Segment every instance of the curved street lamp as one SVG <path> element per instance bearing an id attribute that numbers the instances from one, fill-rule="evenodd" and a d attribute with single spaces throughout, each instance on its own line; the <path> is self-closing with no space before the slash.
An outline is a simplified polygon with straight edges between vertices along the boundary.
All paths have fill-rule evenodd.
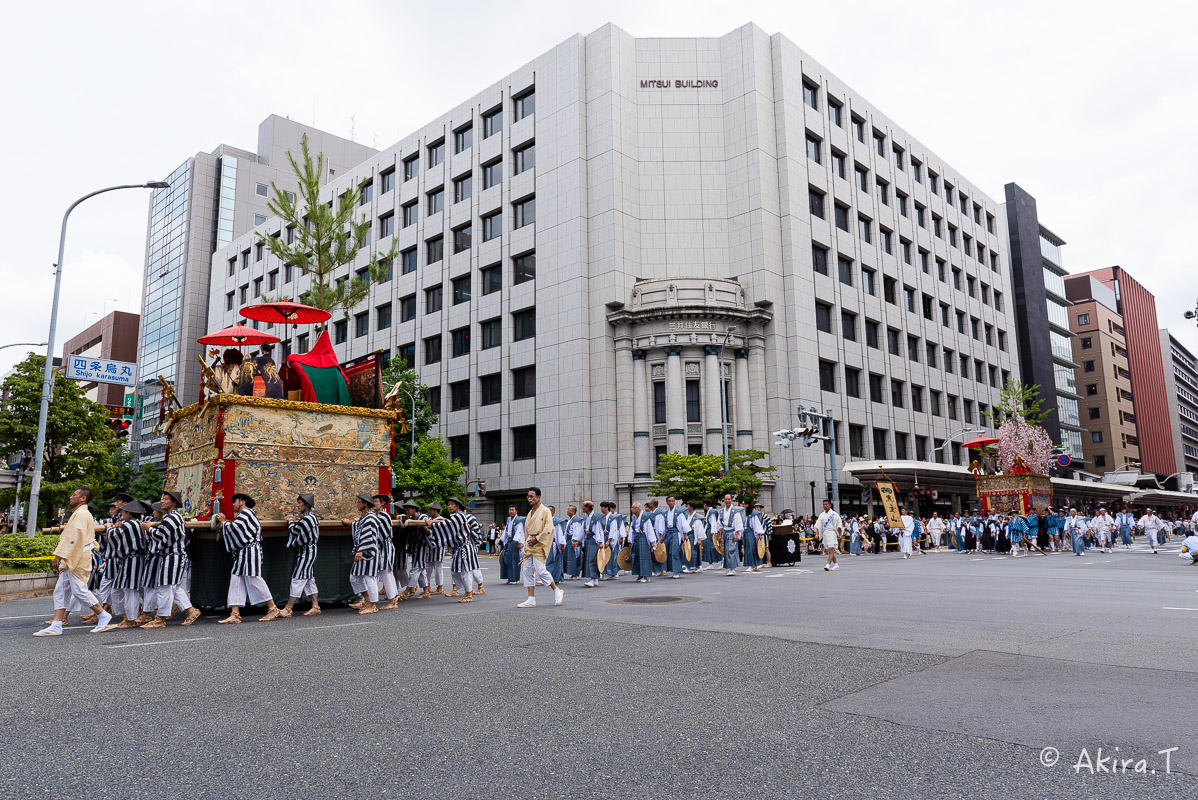
<path id="1" fill-rule="evenodd" d="M 58 256 L 55 266 L 55 281 L 44 369 L 38 428 L 32 467 L 31 488 L 28 511 L 26 535 L 31 537 L 35 534 L 44 452 L 49 403 L 52 390 L 53 360 L 51 356 L 54 348 L 64 255 L 67 225 L 70 213 L 82 202 L 97 195 L 115 190 L 141 188 L 170 188 L 170 184 L 164 181 L 152 181 L 147 183 L 114 186 L 94 191 L 79 198 L 70 205 L 64 215 L 61 228 Z"/>

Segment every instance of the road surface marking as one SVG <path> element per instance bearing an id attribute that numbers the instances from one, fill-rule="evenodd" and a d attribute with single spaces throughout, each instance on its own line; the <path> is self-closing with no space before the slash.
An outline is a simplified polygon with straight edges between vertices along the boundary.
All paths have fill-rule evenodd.
<path id="1" fill-rule="evenodd" d="M 175 639 L 149 642 L 120 644 L 106 645 L 109 649 L 115 649 L 131 647 L 157 645 L 173 643 L 191 642 L 205 640 L 210 640 L 214 637 L 200 637 L 196 638 Z"/>
<path id="2" fill-rule="evenodd" d="M 1162 610 L 1179 610 L 1194 611 L 1198 611 L 1198 608 L 1182 607 L 1162 607 Z"/>

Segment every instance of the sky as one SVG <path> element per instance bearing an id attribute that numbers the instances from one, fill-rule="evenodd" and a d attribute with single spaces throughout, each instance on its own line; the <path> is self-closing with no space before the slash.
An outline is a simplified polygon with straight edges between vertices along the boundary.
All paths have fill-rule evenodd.
<path id="1" fill-rule="evenodd" d="M 258 122 L 275 112 L 380 149 L 574 34 L 586 34 L 610 22 L 638 37 L 721 36 L 749 22 L 795 42 L 993 198 L 1002 200 L 1004 184 L 1015 181 L 1037 198 L 1041 222 L 1065 240 L 1064 265 L 1072 272 L 1119 264 L 1156 295 L 1158 322 L 1198 354 L 1198 330 L 1181 316 L 1198 302 L 1198 141 L 1198 49 L 1192 41 L 1198 7 L 1177 2 L 942 1 L 872 2 L 606 0 L 603 4 L 460 0 L 448 5 L 374 0 L 282 0 L 100 3 L 62 0 L 6 7 L 6 41 L 0 56 L 6 124 L 0 128 L 0 150 L 9 159 L 0 206 L 7 244 L 0 252 L 0 344 L 46 341 L 61 215 L 75 198 L 101 187 L 165 178 L 188 157 L 224 143 L 254 151 Z M 111 310 L 139 311 L 149 190 L 111 192 L 85 202 L 70 217 L 56 347 Z M 0 375 L 25 357 L 27 347 L 0 348 Z"/>

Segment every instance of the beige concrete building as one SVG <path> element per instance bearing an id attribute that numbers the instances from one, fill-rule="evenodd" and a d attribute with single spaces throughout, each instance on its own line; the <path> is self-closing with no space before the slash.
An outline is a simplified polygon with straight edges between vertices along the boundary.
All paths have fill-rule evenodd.
<path id="1" fill-rule="evenodd" d="M 1075 335 L 1072 341 L 1077 389 L 1081 396 L 1081 423 L 1086 429 L 1083 439 L 1084 457 L 1093 470 L 1100 473 L 1115 470 L 1131 462 L 1139 464 L 1139 450 L 1123 319 L 1118 312 L 1114 291 L 1087 274 L 1065 278 L 1065 294 L 1074 304 L 1069 310 L 1070 329 Z"/>

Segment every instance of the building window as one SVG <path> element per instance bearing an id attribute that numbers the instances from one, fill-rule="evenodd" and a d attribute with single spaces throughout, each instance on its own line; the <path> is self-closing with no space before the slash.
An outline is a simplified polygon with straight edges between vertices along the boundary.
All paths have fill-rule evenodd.
<path id="1" fill-rule="evenodd" d="M 412 247 L 401 252 L 401 274 L 405 275 L 415 272 L 417 268 L 417 253 L 416 248 Z"/>
<path id="2" fill-rule="evenodd" d="M 895 460 L 906 460 L 908 457 L 908 450 L 907 446 L 908 440 L 908 434 L 900 432 L 894 432 L 895 450 Z"/>
<path id="3" fill-rule="evenodd" d="M 427 214 L 431 215 L 442 212 L 444 208 L 444 187 L 441 186 L 427 193 Z"/>
<path id="4" fill-rule="evenodd" d="M 850 341 L 857 341 L 856 323 L 857 315 L 848 311 L 841 311 L 841 328 L 843 338 Z"/>
<path id="5" fill-rule="evenodd" d="M 394 234 L 394 228 L 395 220 L 393 211 L 379 217 L 378 222 L 379 233 L 378 237 L 380 240 Z"/>
<path id="6" fill-rule="evenodd" d="M 448 439 L 451 460 L 457 460 L 464 466 L 469 466 L 469 435 L 449 436 Z"/>
<path id="7" fill-rule="evenodd" d="M 455 254 L 470 250 L 471 245 L 472 231 L 472 223 L 467 223 L 452 230 L 453 242 L 453 251 Z"/>
<path id="8" fill-rule="evenodd" d="M 1103 432 L 1100 430 L 1096 431 L 1091 431 L 1091 437 L 1092 443 L 1098 444 L 1103 442 Z"/>
<path id="9" fill-rule="evenodd" d="M 529 281 L 534 280 L 536 276 L 536 260 L 535 253 L 526 253 L 512 258 L 513 267 L 513 284 L 516 285 Z"/>
<path id="10" fill-rule="evenodd" d="M 480 323 L 482 344 L 481 349 L 485 350 L 500 346 L 502 342 L 502 336 L 501 321 L 498 317 L 494 319 L 487 320 Z"/>
<path id="11" fill-rule="evenodd" d="M 889 205 L 889 184 L 885 181 L 879 178 L 876 182 L 877 191 L 879 202 L 884 205 Z"/>
<path id="12" fill-rule="evenodd" d="M 514 225 L 514 229 L 518 229 L 535 222 L 535 197 L 529 197 L 513 203 Z"/>
<path id="13" fill-rule="evenodd" d="M 439 335 L 424 339 L 425 357 L 424 364 L 434 364 L 440 362 L 442 357 L 442 337 Z"/>
<path id="14" fill-rule="evenodd" d="M 885 149 L 886 139 L 885 134 L 875 129 L 872 133 L 874 140 L 877 154 L 884 157 L 886 154 L 886 147 Z"/>
<path id="15" fill-rule="evenodd" d="M 869 377 L 870 398 L 873 403 L 881 404 L 885 402 L 883 387 L 884 376 L 877 374 L 871 373 Z"/>
<path id="16" fill-rule="evenodd" d="M 819 87 L 814 82 L 804 79 L 802 84 L 803 88 L 803 97 L 804 103 L 814 109 L 818 110 Z"/>
<path id="17" fill-rule="evenodd" d="M 443 236 L 437 236 L 432 239 L 426 241 L 426 264 L 431 264 L 440 262 L 443 258 Z"/>
<path id="18" fill-rule="evenodd" d="M 806 149 L 808 158 L 816 163 L 822 163 L 821 156 L 821 140 L 810 133 L 806 135 Z"/>
<path id="19" fill-rule="evenodd" d="M 442 310 L 443 304 L 443 286 L 439 284 L 425 289 L 426 303 L 426 314 L 438 312 Z"/>
<path id="20" fill-rule="evenodd" d="M 234 302 L 235 292 L 231 291 L 226 294 L 226 311 L 232 311 L 234 307 Z"/>
<path id="21" fill-rule="evenodd" d="M 416 223 L 418 218 L 418 202 L 414 200 L 401 206 L 401 224 L 404 229 Z"/>
<path id="22" fill-rule="evenodd" d="M 486 242 L 500 237 L 502 233 L 502 214 L 499 210 L 481 218 L 482 224 L 482 241 Z"/>
<path id="23" fill-rule="evenodd" d="M 535 112 L 535 89 L 530 89 L 513 98 L 514 110 L 514 121 L 519 121 L 531 115 Z"/>
<path id="24" fill-rule="evenodd" d="M 1090 373 L 1095 371 L 1095 360 L 1087 360 L 1083 362 L 1083 366 L 1084 372 Z"/>
<path id="25" fill-rule="evenodd" d="M 686 381 L 685 387 L 686 407 L 687 422 L 701 422 L 701 400 L 700 381 L 696 379 L 691 379 Z"/>
<path id="26" fill-rule="evenodd" d="M 480 444 L 480 462 L 485 464 L 488 463 L 498 463 L 501 459 L 501 431 L 494 431 L 480 432 L 479 436 Z"/>
<path id="27" fill-rule="evenodd" d="M 885 253 L 889 255 L 893 254 L 893 236 L 892 232 L 880 227 L 879 228 L 881 249 Z M 909 258 L 906 258 L 907 263 L 910 263 Z"/>
<path id="28" fill-rule="evenodd" d="M 335 344 L 341 344 L 347 341 L 348 324 L 346 320 L 339 320 L 334 322 L 333 329 L 333 338 Z"/>
<path id="29" fill-rule="evenodd" d="M 832 170 L 835 176 L 843 180 L 847 178 L 847 160 L 844 155 L 835 150 L 831 150 L 832 164 Z"/>
<path id="30" fill-rule="evenodd" d="M 469 275 L 466 275 L 453 279 L 451 283 L 452 293 L 452 301 L 454 305 L 469 301 L 471 294 L 471 280 Z"/>
<path id="31" fill-rule="evenodd" d="M 917 336 L 909 335 L 907 337 L 907 344 L 908 358 L 910 361 L 918 363 L 919 359 L 920 341 Z"/>
<path id="32" fill-rule="evenodd" d="M 857 165 L 855 168 L 855 172 L 856 182 L 859 190 L 866 193 L 869 193 L 869 172 L 867 168 Z"/>
<path id="33" fill-rule="evenodd" d="M 414 320 L 416 316 L 416 297 L 414 294 L 400 299 L 400 321 L 403 322 Z"/>
<path id="34" fill-rule="evenodd" d="M 480 270 L 481 288 L 481 292 L 484 296 L 500 290 L 502 287 L 502 273 L 500 265 L 496 264 Z"/>
<path id="35" fill-rule="evenodd" d="M 502 183 L 503 167 L 501 159 L 496 159 L 481 166 L 482 182 L 482 187 L 484 191 Z"/>
<path id="36" fill-rule="evenodd" d="M 862 266 L 862 288 L 868 295 L 876 295 L 876 275 L 874 270 Z"/>
<path id="37" fill-rule="evenodd" d="M 853 274 L 854 272 L 852 260 L 843 256 L 838 256 L 838 276 L 841 283 L 849 286 L 853 286 Z"/>
<path id="38" fill-rule="evenodd" d="M 380 187 L 380 194 L 385 194 L 393 190 L 395 185 L 395 169 L 393 168 L 379 173 Z"/>
<path id="39" fill-rule="evenodd" d="M 860 370 L 853 368 L 845 367 L 844 373 L 845 383 L 845 391 L 846 395 L 856 398 L 860 398 Z"/>
<path id="40" fill-rule="evenodd" d="M 838 127 L 843 127 L 843 107 L 841 103 L 829 97 L 827 101 L 830 122 Z"/>
<path id="41" fill-rule="evenodd" d="M 535 167 L 535 142 L 530 142 L 513 149 L 513 174 L 518 175 L 526 171 Z"/>
<path id="42" fill-rule="evenodd" d="M 402 161 L 403 169 L 403 179 L 405 182 L 417 177 L 419 170 L 419 160 L 418 156 L 414 155 Z"/>
<path id="43" fill-rule="evenodd" d="M 512 428 L 513 442 L 513 460 L 523 460 L 536 459 L 536 425 L 529 425 Z"/>
<path id="44" fill-rule="evenodd" d="M 468 174 L 455 179 L 453 183 L 454 189 L 454 202 L 457 203 L 470 198 L 472 195 L 472 175 Z"/>
<path id="45" fill-rule="evenodd" d="M 445 144 L 443 139 L 427 146 L 428 159 L 428 164 L 430 168 L 438 165 L 442 163 L 444 158 Z"/>
<path id="46" fill-rule="evenodd" d="M 887 334 L 888 352 L 893 355 L 901 355 L 901 348 L 900 331 L 893 328 L 887 328 Z"/>
<path id="47" fill-rule="evenodd" d="M 468 124 L 454 132 L 454 148 L 455 154 L 460 153 L 472 146 L 473 131 L 472 124 Z"/>
<path id="48" fill-rule="evenodd" d="M 938 365 L 938 349 L 937 345 L 931 342 L 926 342 L 926 362 L 929 367 L 936 368 Z"/>
<path id="49" fill-rule="evenodd" d="M 450 384 L 450 411 L 457 411 L 467 409 L 470 404 L 469 380 L 455 382 Z"/>
<path id="50" fill-rule="evenodd" d="M 513 400 L 517 400 L 534 398 L 536 393 L 535 366 L 528 366 L 512 370 L 513 382 Z"/>
<path id="51" fill-rule="evenodd" d="M 835 392 L 835 374 L 836 366 L 833 362 L 824 360 L 819 360 L 819 373 L 820 387 L 822 391 Z"/>
<path id="52" fill-rule="evenodd" d="M 263 279 L 260 277 L 253 280 L 253 297 L 257 298 L 257 297 L 261 296 L 261 290 Z"/>
<path id="53" fill-rule="evenodd" d="M 392 305 L 389 303 L 376 307 L 376 330 L 390 329 L 392 322 Z"/>
<path id="54" fill-rule="evenodd" d="M 817 330 L 831 334 L 832 331 L 831 318 L 831 305 L 816 301 L 815 306 Z"/>
<path id="55" fill-rule="evenodd" d="M 879 337 L 880 324 L 875 321 L 866 319 L 865 326 L 866 342 L 867 346 L 876 349 L 880 348 Z"/>
<path id="56" fill-rule="evenodd" d="M 503 120 L 503 114 L 502 105 L 482 115 L 483 138 L 486 139 L 502 130 Z"/>
<path id="57" fill-rule="evenodd" d="M 895 279 L 888 276 L 883 276 L 883 292 L 884 300 L 888 303 L 897 305 L 896 292 L 897 283 Z"/>
<path id="58" fill-rule="evenodd" d="M 369 312 L 362 312 L 354 316 L 354 332 L 355 338 L 359 338 L 365 336 L 369 333 Z"/>
<path id="59" fill-rule="evenodd" d="M 254 226 L 256 227 L 262 225 L 266 222 L 267 218 L 265 215 L 259 214 L 254 214 Z"/>
<path id="60" fill-rule="evenodd" d="M 1092 337 L 1089 336 L 1085 337 L 1080 337 L 1080 344 L 1082 349 L 1091 349 L 1093 345 L 1092 341 Z"/>
<path id="61" fill-rule="evenodd" d="M 1101 418 L 1101 412 L 1099 407 L 1089 407 L 1088 410 L 1088 418 L 1092 420 L 1096 420 Z"/>
<path id="62" fill-rule="evenodd" d="M 1096 396 L 1098 393 L 1098 387 L 1096 383 L 1086 384 L 1086 394 L 1089 396 Z"/>
<path id="63" fill-rule="evenodd" d="M 1106 456 L 1103 454 L 1097 454 L 1094 458 L 1096 468 L 1097 467 L 1106 467 Z"/>
<path id="64" fill-rule="evenodd" d="M 812 253 L 813 271 L 824 275 L 828 275 L 827 257 L 828 259 L 828 249 L 819 245 L 813 244 L 812 249 Z"/>
<path id="65" fill-rule="evenodd" d="M 930 412 L 936 416 L 941 416 L 941 392 L 933 390 L 929 394 L 929 398 Z"/>
<path id="66" fill-rule="evenodd" d="M 532 338 L 536 336 L 535 313 L 535 308 L 530 308 L 513 313 L 513 340 L 517 342 Z"/>
<path id="67" fill-rule="evenodd" d="M 911 387 L 911 408 L 913 412 L 923 413 L 923 387 L 920 387 L 913 384 Z"/>
<path id="68" fill-rule="evenodd" d="M 871 233 L 872 221 L 863 216 L 859 215 L 858 220 L 858 233 L 861 240 L 867 243 L 871 243 Z"/>
<path id="69" fill-rule="evenodd" d="M 655 381 L 653 385 L 654 409 L 654 420 L 655 424 L 666 424 L 666 402 L 665 383 L 661 381 Z"/>
<path id="70" fill-rule="evenodd" d="M 888 430 L 875 428 L 873 431 L 873 445 L 874 457 L 880 460 L 885 460 L 888 456 L 887 452 L 888 446 Z"/>
<path id="71" fill-rule="evenodd" d="M 499 373 L 485 375 L 480 377 L 480 405 L 484 406 L 497 404 L 501 402 L 502 398 L 502 379 Z"/>
<path id="72" fill-rule="evenodd" d="M 849 207 L 838 203 L 834 207 L 835 224 L 837 228 L 845 231 L 849 231 Z"/>
<path id="73" fill-rule="evenodd" d="M 825 203 L 826 193 L 813 188 L 809 188 L 809 201 L 810 211 L 812 215 L 821 219 L 825 219 Z"/>
<path id="74" fill-rule="evenodd" d="M 854 115 L 852 119 L 852 125 L 854 136 L 859 142 L 864 143 L 865 141 L 865 120 Z"/>
<path id="75" fill-rule="evenodd" d="M 451 331 L 451 357 L 458 357 L 466 355 L 470 352 L 470 331 L 469 327 L 464 327 Z"/>

